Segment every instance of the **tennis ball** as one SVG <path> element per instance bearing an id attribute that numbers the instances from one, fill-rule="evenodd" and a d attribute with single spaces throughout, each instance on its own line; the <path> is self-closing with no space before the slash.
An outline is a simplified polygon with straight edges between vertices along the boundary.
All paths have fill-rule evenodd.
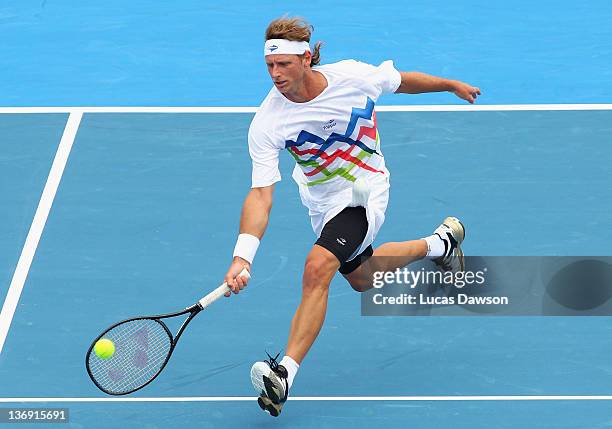
<path id="1" fill-rule="evenodd" d="M 99 358 L 103 359 L 107 359 L 112 357 L 115 351 L 115 345 L 111 340 L 106 338 L 102 338 L 95 343 L 94 347 L 94 351 Z"/>

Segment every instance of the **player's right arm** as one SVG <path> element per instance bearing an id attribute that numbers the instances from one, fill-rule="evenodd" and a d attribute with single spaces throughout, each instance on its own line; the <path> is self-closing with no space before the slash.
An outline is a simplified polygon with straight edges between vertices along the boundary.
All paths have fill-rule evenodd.
<path id="1" fill-rule="evenodd" d="M 233 293 L 237 293 L 246 286 L 248 279 L 236 276 L 245 268 L 250 272 L 254 257 L 267 226 L 272 205 L 272 197 L 275 183 L 281 180 L 281 175 L 279 169 L 279 152 L 284 146 L 284 141 L 273 133 L 269 124 L 278 124 L 279 118 L 267 116 L 266 101 L 265 101 L 253 120 L 249 129 L 248 140 L 249 154 L 252 161 L 252 178 L 251 188 L 243 204 L 240 221 L 240 231 L 233 254 L 233 260 L 225 276 L 225 280 Z M 230 296 L 229 292 L 226 296 Z"/>
<path id="2" fill-rule="evenodd" d="M 269 186 L 252 188 L 248 194 L 243 204 L 240 221 L 240 234 L 244 234 L 249 235 L 261 240 L 267 226 L 272 205 L 274 184 Z M 225 280 L 233 293 L 237 293 L 246 286 L 248 279 L 236 277 L 245 267 L 250 273 L 251 267 L 251 263 L 245 259 L 239 256 L 234 256 L 233 260 L 225 276 Z M 225 296 L 231 296 L 228 292 Z"/>

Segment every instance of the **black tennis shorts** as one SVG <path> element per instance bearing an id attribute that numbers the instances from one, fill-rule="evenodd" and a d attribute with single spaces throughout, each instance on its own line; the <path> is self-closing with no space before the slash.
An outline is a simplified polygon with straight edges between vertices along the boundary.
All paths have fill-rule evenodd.
<path id="1" fill-rule="evenodd" d="M 349 262 L 346 262 L 350 257 L 361 245 L 367 233 L 368 225 L 365 207 L 347 207 L 329 221 L 325 225 L 318 240 L 314 243 L 323 247 L 335 255 L 341 264 L 339 272 L 343 274 L 349 274 L 355 270 L 368 258 L 374 253 L 371 245 L 367 247 L 364 251 Z"/>

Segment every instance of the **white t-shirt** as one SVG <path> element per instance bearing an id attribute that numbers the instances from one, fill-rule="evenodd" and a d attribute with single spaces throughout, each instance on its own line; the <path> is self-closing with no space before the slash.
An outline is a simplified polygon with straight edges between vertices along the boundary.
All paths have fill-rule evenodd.
<path id="1" fill-rule="evenodd" d="M 298 103 L 289 100 L 273 86 L 261 105 L 250 126 L 248 138 L 249 150 L 253 165 L 252 172 L 252 187 L 265 187 L 281 180 L 278 164 L 280 150 L 286 149 L 297 162 L 292 176 L 299 185 L 302 201 L 309 209 L 311 215 L 336 214 L 351 203 L 352 187 L 356 179 L 363 178 L 371 183 L 382 182 L 378 176 L 384 177 L 388 188 L 388 173 L 381 150 L 374 109 L 374 104 L 382 93 L 395 93 L 401 82 L 401 75 L 394 67 L 392 61 L 385 61 L 377 67 L 353 60 L 346 60 L 312 68 L 324 75 L 328 84 L 324 91 L 311 101 Z M 313 227 L 317 233 L 329 216 L 317 220 L 313 219 Z"/>

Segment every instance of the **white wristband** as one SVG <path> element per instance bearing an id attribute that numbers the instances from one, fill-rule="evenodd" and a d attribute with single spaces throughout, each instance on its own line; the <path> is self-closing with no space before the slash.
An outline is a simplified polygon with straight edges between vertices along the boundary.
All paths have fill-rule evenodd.
<path id="1" fill-rule="evenodd" d="M 237 256 L 248 261 L 251 265 L 254 258 L 258 248 L 260 241 L 257 237 L 250 234 L 242 233 L 238 237 L 234 250 L 233 255 L 235 257 Z"/>

